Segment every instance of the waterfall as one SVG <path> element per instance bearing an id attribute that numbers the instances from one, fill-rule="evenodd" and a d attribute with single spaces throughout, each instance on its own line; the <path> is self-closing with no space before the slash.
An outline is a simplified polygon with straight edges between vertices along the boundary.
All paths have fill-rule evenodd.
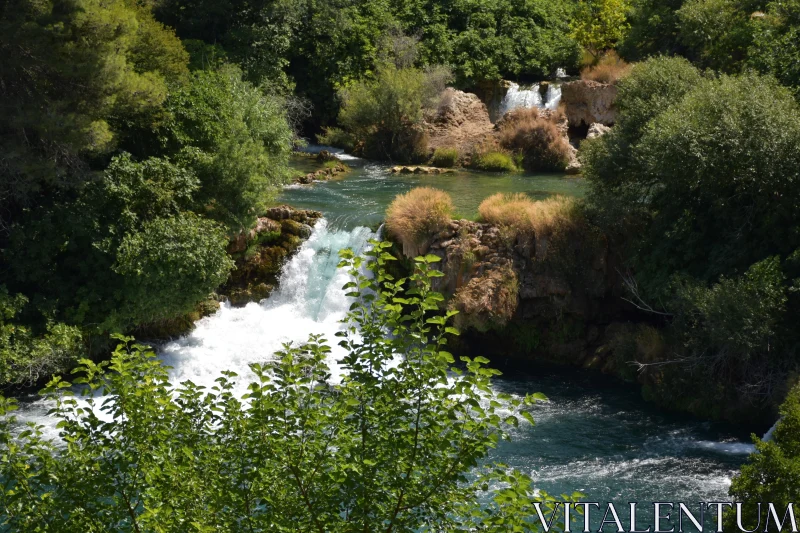
<path id="1" fill-rule="evenodd" d="M 561 96 L 561 89 L 559 85 L 552 83 L 548 84 L 546 92 L 543 99 L 540 84 L 535 84 L 527 88 L 523 88 L 518 84 L 512 82 L 500 106 L 500 116 L 514 109 L 536 107 L 548 109 L 556 109 L 559 104 Z"/>
<path id="2" fill-rule="evenodd" d="M 333 349 L 330 358 L 332 372 L 336 373 L 333 362 L 341 357 L 335 336 L 351 302 L 342 289 L 350 277 L 341 269 L 337 269 L 340 249 L 350 248 L 360 254 L 374 235 L 369 229 L 361 227 L 348 231 L 332 231 L 328 229 L 326 221 L 322 219 L 294 257 L 284 266 L 279 287 L 268 299 L 239 308 L 224 305 L 216 314 L 199 321 L 192 332 L 178 340 L 164 345 L 159 353 L 163 361 L 171 367 L 170 378 L 173 383 L 190 380 L 197 384 L 211 386 L 222 370 L 231 370 L 243 377 L 241 385 L 246 385 L 250 363 L 266 361 L 287 342 L 298 343 L 305 342 L 310 334 L 323 334 Z"/>
<path id="3" fill-rule="evenodd" d="M 527 89 L 523 89 L 517 84 L 512 82 L 500 106 L 501 114 L 502 115 L 514 109 L 521 108 L 542 107 L 543 103 L 539 85 L 536 84 Z"/>
<path id="4" fill-rule="evenodd" d="M 545 99 L 544 108 L 551 110 L 555 110 L 558 108 L 561 98 L 561 89 L 560 85 L 555 84 L 552 83 L 548 85 Z"/>
<path id="5" fill-rule="evenodd" d="M 318 222 L 311 236 L 282 270 L 279 287 L 268 299 L 237 308 L 224 303 L 215 314 L 197 321 L 194 330 L 178 340 L 163 345 L 157 351 L 160 358 L 170 368 L 169 375 L 172 385 L 189 379 L 196 384 L 210 388 L 225 369 L 240 375 L 234 393 L 241 398 L 251 377 L 250 363 L 267 361 L 289 341 L 296 344 L 307 341 L 309 334 L 323 334 L 332 349 L 328 360 L 333 382 L 340 379 L 335 361 L 345 355 L 334 334 L 340 330 L 351 301 L 341 288 L 349 279 L 347 272 L 337 268 L 340 249 L 351 248 L 358 254 L 364 251 L 373 234 L 368 228 L 358 227 L 350 231 L 334 231 L 329 229 L 325 219 Z M 20 422 L 33 422 L 43 425 L 45 436 L 57 439 L 56 420 L 46 414 L 53 404 L 43 398 L 28 402 L 22 402 L 17 413 Z"/>

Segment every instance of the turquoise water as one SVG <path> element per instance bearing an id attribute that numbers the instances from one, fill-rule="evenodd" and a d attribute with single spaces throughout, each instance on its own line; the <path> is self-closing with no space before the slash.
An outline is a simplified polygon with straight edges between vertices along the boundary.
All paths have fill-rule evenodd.
<path id="1" fill-rule="evenodd" d="M 532 474 L 538 487 L 554 495 L 579 491 L 587 495 L 584 501 L 613 502 L 625 506 L 626 502 L 681 501 L 726 501 L 730 480 L 752 449 L 744 434 L 730 427 L 662 413 L 643 401 L 636 390 L 599 374 L 570 369 L 550 370 L 532 364 L 522 370 L 502 367 L 505 376 L 495 381 L 495 388 L 516 396 L 542 391 L 550 399 L 531 408 L 537 425 L 522 423 L 513 433 L 513 441 L 501 443 L 490 458 Z M 287 189 L 280 199 L 297 206 L 318 209 L 327 217 L 316 226 L 311 237 L 283 268 L 280 286 L 270 298 L 238 308 L 225 305 L 214 315 L 200 320 L 191 334 L 159 347 L 159 357 L 169 365 L 172 382 L 190 380 L 199 385 L 211 386 L 223 370 L 232 370 L 242 377 L 238 393 L 245 394 L 250 363 L 267 361 L 286 342 L 302 342 L 313 332 L 333 340 L 350 303 L 341 287 L 349 280 L 337 267 L 339 250 L 346 248 L 363 251 L 393 196 L 419 184 L 432 184 L 450 192 L 460 213 L 473 214 L 482 199 L 496 192 L 526 192 L 539 198 L 552 194 L 583 194 L 582 181 L 558 175 L 527 176 L 460 173 L 426 177 L 390 175 L 386 166 L 350 160 L 353 172 L 341 180 Z M 20 418 L 44 424 L 52 436 L 58 435 L 53 420 L 47 416 L 48 403 L 41 400 L 23 403 Z M 330 356 L 333 379 L 337 379 L 336 360 L 344 354 L 335 344 Z M 627 520 L 625 508 L 619 511 L 624 524 Z"/>
<path id="2" fill-rule="evenodd" d="M 389 170 L 392 166 L 358 159 L 348 159 L 344 161 L 352 168 L 343 178 L 306 185 L 294 185 L 284 190 L 278 200 L 294 206 L 322 211 L 333 228 L 350 229 L 358 225 L 375 226 L 382 221 L 386 208 L 395 196 L 416 187 L 423 186 L 433 187 L 448 192 L 451 196 L 458 215 L 469 218 L 475 218 L 481 200 L 497 192 L 510 193 L 523 192 L 536 199 L 542 199 L 555 194 L 583 197 L 585 186 L 584 179 L 557 174 L 538 174 L 530 175 L 476 172 L 459 170 L 451 173 L 435 175 L 407 174 L 392 174 Z M 293 167 L 308 173 L 318 167 L 304 157 L 294 157 Z"/>
<path id="3" fill-rule="evenodd" d="M 507 369 L 502 379 L 497 380 L 495 387 L 516 395 L 543 391 L 551 401 L 534 407 L 535 426 L 522 425 L 515 432 L 513 441 L 500 444 L 492 458 L 533 474 L 540 488 L 552 494 L 583 492 L 587 501 L 625 503 L 663 501 L 726 501 L 731 478 L 752 450 L 747 434 L 732 427 L 660 412 L 642 400 L 637 389 L 599 374 L 573 370 L 538 370 L 533 365 L 524 371 Z M 394 196 L 416 186 L 432 186 L 449 192 L 460 215 L 474 217 L 483 199 L 497 192 L 524 192 L 537 199 L 557 194 L 582 197 L 585 191 L 585 181 L 579 178 L 553 174 L 531 175 L 460 172 L 441 175 L 391 175 L 388 165 L 350 159 L 351 172 L 341 180 L 290 187 L 279 198 L 290 205 L 321 210 L 329 222 L 329 230 L 346 232 L 357 226 L 376 227 Z M 642 518 L 652 513 L 652 508 L 642 510 Z M 620 514 L 625 523 L 628 505 Z"/>

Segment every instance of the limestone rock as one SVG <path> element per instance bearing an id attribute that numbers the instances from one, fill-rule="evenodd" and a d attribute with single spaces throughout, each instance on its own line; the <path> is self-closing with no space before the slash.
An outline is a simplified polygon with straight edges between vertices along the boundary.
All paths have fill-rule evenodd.
<path id="1" fill-rule="evenodd" d="M 461 153 L 468 153 L 474 145 L 479 144 L 492 135 L 494 126 L 490 119 L 489 113 L 486 106 L 477 95 L 449 88 L 442 93 L 440 103 L 437 109 L 426 114 L 424 128 L 429 138 L 429 146 L 432 151 L 439 147 L 456 148 Z"/>
<path id="2" fill-rule="evenodd" d="M 589 80 L 578 80 L 565 83 L 561 86 L 562 94 L 561 101 L 564 105 L 567 118 L 571 126 L 589 126 L 595 123 L 599 123 L 606 126 L 612 126 L 616 120 L 616 113 L 615 100 L 617 93 L 617 87 L 612 84 L 607 84 Z"/>
<path id="3" fill-rule="evenodd" d="M 591 139 L 602 136 L 611 130 L 611 128 L 600 123 L 594 123 L 590 125 L 587 135 L 587 139 Z"/>

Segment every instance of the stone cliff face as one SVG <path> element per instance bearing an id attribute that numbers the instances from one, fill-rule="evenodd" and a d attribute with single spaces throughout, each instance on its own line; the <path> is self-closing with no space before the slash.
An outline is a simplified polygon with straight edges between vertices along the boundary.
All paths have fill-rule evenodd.
<path id="1" fill-rule="evenodd" d="M 599 123 L 606 126 L 612 126 L 616 121 L 616 108 L 614 102 L 617 95 L 617 87 L 612 84 L 607 84 L 589 80 L 579 80 L 561 84 L 562 94 L 561 101 L 564 106 L 570 126 L 583 126 L 588 127 L 594 123 Z"/>
<path id="2" fill-rule="evenodd" d="M 549 236 L 511 237 L 505 228 L 464 220 L 457 220 L 433 237 L 429 252 L 441 258 L 440 267 L 445 276 L 438 279 L 435 288 L 448 296 L 450 307 L 458 310 L 457 325 L 466 330 L 467 339 L 487 341 L 504 354 L 512 353 L 524 358 L 534 352 L 550 358 L 567 358 L 577 361 L 589 358 L 603 328 L 619 313 L 619 291 L 609 249 L 604 239 L 596 235 L 587 236 L 582 229 L 556 238 Z M 537 337 L 534 347 L 530 343 L 531 337 Z M 564 328 L 571 329 L 565 335 Z"/>
<path id="3" fill-rule="evenodd" d="M 477 95 L 450 88 L 443 93 L 438 109 L 427 114 L 424 127 L 429 139 L 429 146 L 431 150 L 441 147 L 453 147 L 458 149 L 461 154 L 469 153 L 474 145 L 480 144 L 493 135 L 494 125 L 491 120 L 486 106 Z"/>

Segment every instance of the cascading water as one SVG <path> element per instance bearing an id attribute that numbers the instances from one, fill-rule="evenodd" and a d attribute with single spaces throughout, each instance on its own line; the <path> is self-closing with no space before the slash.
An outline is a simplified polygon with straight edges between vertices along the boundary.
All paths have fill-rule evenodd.
<path id="1" fill-rule="evenodd" d="M 512 82 L 500 106 L 500 116 L 514 109 L 536 107 L 553 110 L 557 108 L 560 102 L 561 96 L 561 89 L 559 85 L 554 83 L 549 83 L 543 99 L 540 84 L 535 84 L 527 88 L 523 88 L 518 84 Z"/>
<path id="2" fill-rule="evenodd" d="M 542 107 L 543 103 L 539 83 L 527 89 L 523 89 L 517 84 L 512 82 L 500 106 L 501 115 L 506 113 L 514 109 L 521 108 Z"/>
<path id="3" fill-rule="evenodd" d="M 332 346 L 330 366 L 335 372 L 335 361 L 340 355 L 334 334 L 342 328 L 340 322 L 348 310 L 350 302 L 341 287 L 348 281 L 348 274 L 338 267 L 340 250 L 350 248 L 359 254 L 374 235 L 368 228 L 358 227 L 350 231 L 329 231 L 326 220 L 321 220 L 309 239 L 285 266 L 280 281 L 280 286 L 271 297 L 259 303 L 251 303 L 238 309 L 225 305 L 214 315 L 198 322 L 195 329 L 185 337 L 165 345 L 159 352 L 164 362 L 171 367 L 170 376 L 173 383 L 189 380 L 199 385 L 211 386 L 223 370 L 231 370 L 242 376 L 249 375 L 249 363 L 266 361 L 287 342 L 300 343 L 308 339 L 309 334 L 323 334 Z M 246 378 L 239 381 L 243 387 L 247 382 Z"/>

